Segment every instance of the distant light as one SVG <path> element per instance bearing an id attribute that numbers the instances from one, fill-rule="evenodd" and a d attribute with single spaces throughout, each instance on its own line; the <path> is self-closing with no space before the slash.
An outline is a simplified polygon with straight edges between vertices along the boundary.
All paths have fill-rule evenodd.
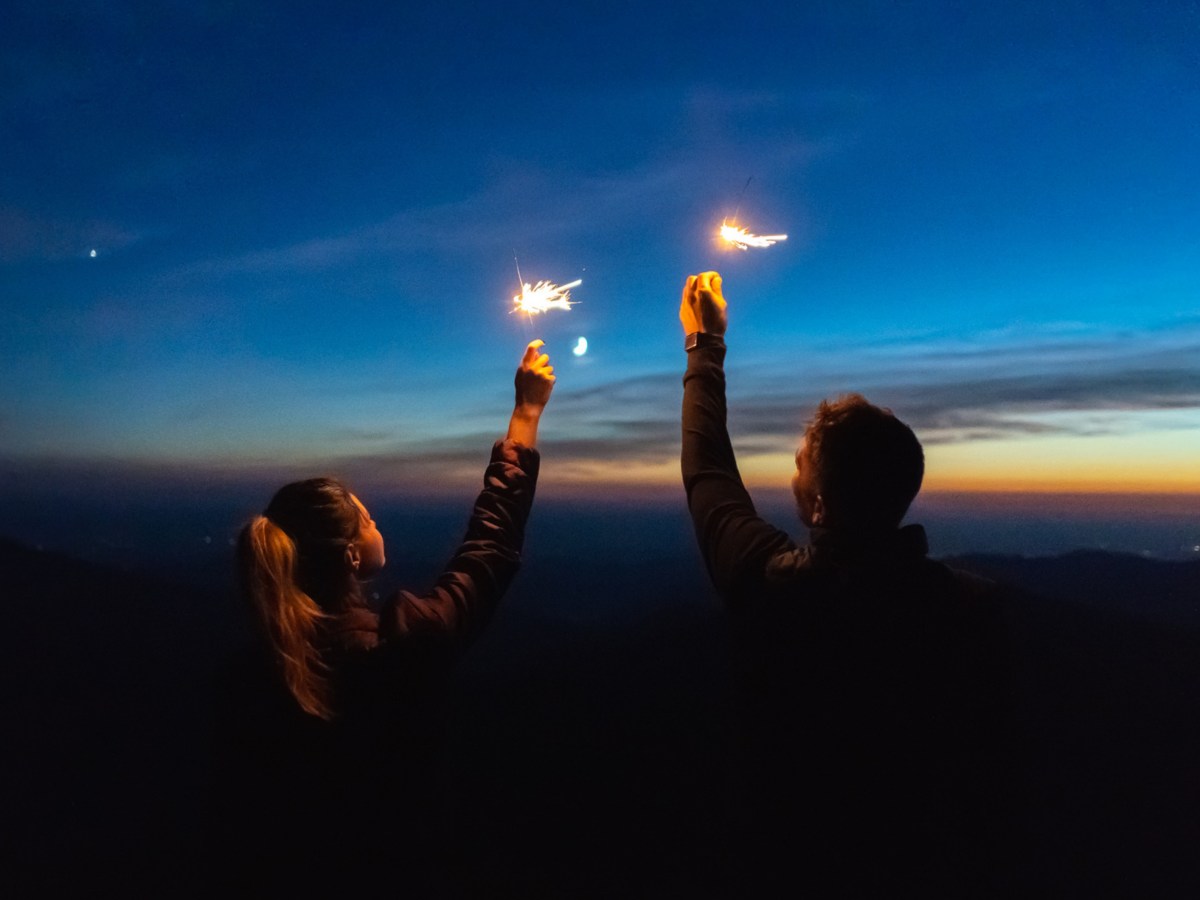
<path id="1" fill-rule="evenodd" d="M 90 252 L 89 256 L 92 258 L 96 258 L 97 256 L 97 250 L 93 248 Z"/>
<path id="2" fill-rule="evenodd" d="M 581 336 L 579 337 L 576 345 L 572 351 L 575 356 L 580 357 L 586 354 L 588 349 L 588 342 L 586 338 Z"/>

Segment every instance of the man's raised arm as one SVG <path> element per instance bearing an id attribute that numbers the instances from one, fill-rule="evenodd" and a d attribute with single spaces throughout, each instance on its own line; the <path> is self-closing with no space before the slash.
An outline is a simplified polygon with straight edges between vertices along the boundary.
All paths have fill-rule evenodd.
<path id="1" fill-rule="evenodd" d="M 752 591 L 762 580 L 768 558 L 791 545 L 789 537 L 759 518 L 740 477 L 726 425 L 725 379 L 723 365 L 726 352 L 727 305 L 721 292 L 722 278 L 714 271 L 688 277 L 679 310 L 689 360 L 684 378 L 681 466 L 684 484 L 700 549 L 714 584 L 728 602 L 737 603 L 747 589 Z"/>

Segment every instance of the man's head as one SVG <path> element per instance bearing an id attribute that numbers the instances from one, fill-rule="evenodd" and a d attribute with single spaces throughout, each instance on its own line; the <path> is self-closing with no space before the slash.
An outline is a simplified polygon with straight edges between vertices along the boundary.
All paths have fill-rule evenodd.
<path id="1" fill-rule="evenodd" d="M 911 429 L 887 410 L 872 405 L 860 394 L 849 394 L 832 403 L 823 400 L 810 422 L 796 456 L 797 471 L 792 485 L 804 524 L 858 531 L 878 531 L 897 527 L 921 486 L 924 469 L 923 449 Z"/>

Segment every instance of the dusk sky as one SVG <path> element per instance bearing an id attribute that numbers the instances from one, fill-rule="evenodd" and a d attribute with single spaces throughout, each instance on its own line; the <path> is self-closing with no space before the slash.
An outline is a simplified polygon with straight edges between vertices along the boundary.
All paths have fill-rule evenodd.
<path id="1" fill-rule="evenodd" d="M 677 485 L 682 337 L 676 314 L 686 275 L 719 269 L 731 308 L 728 364 L 732 429 L 748 482 L 785 485 L 804 420 L 819 398 L 853 390 L 895 410 L 927 444 L 929 489 L 1200 492 L 1200 5 L 1194 2 L 896 3 L 785 4 L 647 3 L 480 4 L 18 3 L 0 27 L 0 451 L 10 475 L 51 463 L 74 467 L 128 465 L 228 472 L 339 472 L 428 494 L 476 480 L 511 411 L 512 374 L 526 341 L 544 338 L 560 379 L 540 433 L 546 490 L 591 493 Z M 529 320 L 508 313 L 517 284 L 514 254 L 526 280 L 581 281 L 574 308 Z M 733 214 L 754 232 L 788 234 L 776 247 L 742 252 L 717 246 L 715 229 Z"/>

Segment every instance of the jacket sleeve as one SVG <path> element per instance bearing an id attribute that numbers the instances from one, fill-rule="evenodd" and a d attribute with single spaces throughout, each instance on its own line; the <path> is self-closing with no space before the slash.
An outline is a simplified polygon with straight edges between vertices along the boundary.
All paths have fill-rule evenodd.
<path id="1" fill-rule="evenodd" d="M 757 516 L 753 503 L 741 480 L 727 429 L 724 373 L 725 343 L 720 337 L 706 336 L 701 344 L 689 352 L 684 382 L 681 469 L 689 506 L 699 546 L 712 581 L 726 602 L 736 606 L 747 594 L 753 595 L 762 583 L 769 558 L 794 547 L 789 537 Z"/>
<path id="2" fill-rule="evenodd" d="M 540 460 L 537 450 L 511 440 L 496 441 L 484 478 L 484 487 L 476 500 L 464 539 L 431 591 L 421 596 L 402 590 L 381 611 L 380 628 L 384 639 L 435 633 L 464 645 L 474 639 L 485 626 L 519 568 L 525 528 L 534 495 Z"/>

